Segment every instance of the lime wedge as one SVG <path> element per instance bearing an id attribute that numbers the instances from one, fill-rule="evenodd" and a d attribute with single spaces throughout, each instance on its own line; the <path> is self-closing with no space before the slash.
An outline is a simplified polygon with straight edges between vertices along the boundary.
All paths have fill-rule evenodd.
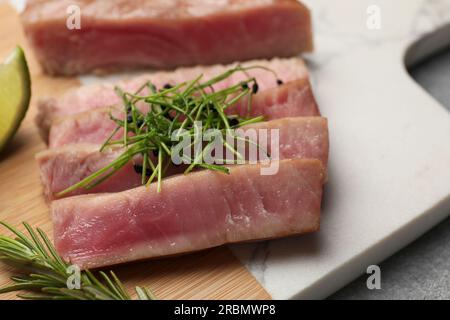
<path id="1" fill-rule="evenodd" d="M 31 84 L 29 71 L 25 56 L 23 51 L 20 47 L 16 47 L 14 51 L 9 55 L 3 64 L 0 64 L 0 153 L 13 136 L 19 127 L 25 115 L 29 105 L 31 94 Z"/>

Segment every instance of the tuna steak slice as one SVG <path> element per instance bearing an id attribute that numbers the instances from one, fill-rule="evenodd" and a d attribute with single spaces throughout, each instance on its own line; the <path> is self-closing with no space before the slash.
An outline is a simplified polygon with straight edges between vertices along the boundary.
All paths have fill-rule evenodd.
<path id="1" fill-rule="evenodd" d="M 40 170 L 41 180 L 44 187 L 44 192 L 49 200 L 54 199 L 54 194 L 64 190 L 102 168 L 118 157 L 121 153 L 120 149 L 109 150 L 99 153 L 99 145 L 89 145 L 81 144 L 46 150 L 36 155 Z M 327 122 L 325 118 L 316 117 L 306 118 L 301 117 L 297 118 L 285 118 L 246 126 L 245 129 L 279 129 L 279 159 L 303 158 L 308 159 L 320 159 L 326 168 L 328 162 L 329 142 Z M 91 190 L 79 189 L 68 195 L 75 195 L 87 193 L 116 192 L 123 191 L 141 185 L 141 175 L 135 172 L 133 165 L 131 163 L 103 183 Z M 184 169 L 175 167 L 168 174 L 180 173 Z M 269 146 L 268 151 L 275 157 L 274 153 Z"/>
<path id="2" fill-rule="evenodd" d="M 319 111 L 308 80 L 302 79 L 286 83 L 279 87 L 265 90 L 255 95 L 252 100 L 252 106 L 248 114 L 247 105 L 243 103 L 227 110 L 227 114 L 238 114 L 244 117 L 251 117 L 263 115 L 267 121 L 287 117 L 300 117 L 319 116 Z M 75 115 L 64 117 L 54 121 L 50 129 L 48 140 L 49 147 L 53 148 L 76 143 L 85 143 L 102 144 L 111 134 L 116 127 L 115 122 L 110 119 L 110 113 L 116 117 L 123 118 L 123 112 L 118 108 L 100 108 L 95 110 L 85 112 Z M 114 138 L 117 139 L 123 136 L 123 131 L 118 131 Z"/>
<path id="3" fill-rule="evenodd" d="M 162 191 L 158 194 L 154 184 L 149 188 L 141 187 L 118 193 L 77 196 L 54 201 L 51 208 L 54 226 L 54 237 L 57 250 L 64 259 L 83 268 L 94 268 L 138 260 L 172 255 L 200 250 L 230 243 L 249 241 L 296 235 L 315 231 L 319 229 L 322 191 L 326 173 L 320 160 L 280 160 L 278 173 L 274 175 L 260 175 L 260 165 L 246 165 L 234 167 L 229 175 L 210 171 L 201 171 L 192 173 L 187 176 L 179 175 L 164 180 Z"/>
<path id="4" fill-rule="evenodd" d="M 107 150 L 103 152 L 99 152 L 100 145 L 75 145 L 55 149 L 51 149 L 38 153 L 36 156 L 40 170 L 40 175 L 46 197 L 50 200 L 54 199 L 54 194 L 64 190 L 69 187 L 77 183 L 110 163 L 118 157 L 121 153 L 121 149 Z M 135 171 L 131 163 L 123 168 L 104 183 L 91 190 L 92 193 L 101 192 L 113 192 L 127 190 L 141 185 L 141 177 Z M 78 189 L 69 195 L 81 194 L 87 191 L 83 189 Z"/>
<path id="5" fill-rule="evenodd" d="M 21 16 L 25 32 L 43 68 L 47 73 L 55 75 L 72 75 L 89 72 L 148 67 L 162 69 L 202 64 L 230 63 L 236 61 L 277 57 L 290 57 L 312 49 L 312 40 L 311 19 L 309 10 L 296 0 L 228 0 L 222 1 L 200 0 L 133 0 L 31 0 Z M 79 8 L 80 18 L 80 28 L 76 28 L 76 9 L 72 21 L 67 13 L 74 5 Z"/>
<path id="6" fill-rule="evenodd" d="M 236 66 L 236 64 L 228 65 L 202 66 L 187 68 L 183 68 L 170 72 L 158 72 L 144 75 L 114 83 L 106 83 L 82 86 L 69 91 L 60 98 L 49 98 L 38 101 L 38 114 L 36 118 L 36 122 L 46 137 L 50 126 L 53 120 L 59 117 L 76 114 L 98 108 L 108 107 L 121 104 L 121 100 L 113 90 L 116 85 L 128 92 L 135 92 L 146 82 L 151 81 L 157 88 L 161 88 L 166 84 L 175 84 L 194 79 L 203 73 L 204 79 L 207 80 L 224 72 Z M 247 62 L 242 64 L 244 66 L 261 66 L 273 70 L 283 82 L 288 82 L 301 79 L 308 79 L 308 71 L 302 59 L 296 58 L 289 59 L 274 59 L 270 61 L 264 61 L 260 60 Z M 261 69 L 248 70 L 248 75 L 257 79 L 260 91 L 278 87 L 276 77 L 271 73 Z M 230 86 L 248 78 L 244 73 L 239 72 L 234 74 L 225 80 L 213 87 L 216 89 L 222 89 Z"/>

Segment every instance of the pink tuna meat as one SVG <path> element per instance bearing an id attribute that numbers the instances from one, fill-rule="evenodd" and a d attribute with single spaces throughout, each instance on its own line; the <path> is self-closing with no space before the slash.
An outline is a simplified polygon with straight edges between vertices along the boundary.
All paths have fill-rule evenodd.
<path id="1" fill-rule="evenodd" d="M 319 112 L 308 80 L 303 79 L 290 82 L 276 88 L 268 89 L 257 94 L 253 97 L 250 113 L 248 113 L 247 105 L 243 103 L 231 108 L 227 109 L 227 114 L 238 114 L 244 117 L 251 117 L 263 115 L 267 121 L 285 117 L 318 116 Z M 93 143 L 102 144 L 111 134 L 116 127 L 116 123 L 109 118 L 111 113 L 116 117 L 123 118 L 123 112 L 118 108 L 102 108 L 70 116 L 64 117 L 54 121 L 50 129 L 48 140 L 49 146 L 51 148 L 77 143 Z M 123 131 L 119 130 L 113 139 L 117 139 L 123 136 Z"/>
<path id="2" fill-rule="evenodd" d="M 312 49 L 312 39 L 311 20 L 309 10 L 296 0 L 228 0 L 222 1 L 196 0 L 30 0 L 22 16 L 22 23 L 37 57 L 46 72 L 55 75 L 71 75 L 89 72 L 148 67 L 161 69 L 202 64 L 230 63 L 236 61 L 277 57 L 290 57 Z M 75 5 L 80 9 L 80 29 L 68 28 L 66 23 L 71 21 L 66 9 Z"/>
<path id="3" fill-rule="evenodd" d="M 43 184 L 45 194 L 51 201 L 55 194 L 73 185 L 102 168 L 118 157 L 121 153 L 120 149 L 99 152 L 99 145 L 71 145 L 64 147 L 46 150 L 36 155 L 40 170 L 41 180 Z M 279 159 L 303 158 L 308 159 L 320 159 L 325 168 L 328 162 L 329 140 L 328 136 L 327 119 L 319 117 L 301 118 L 285 118 L 246 126 L 244 129 L 279 129 Z M 131 162 L 109 179 L 91 190 L 79 189 L 68 195 L 75 195 L 87 193 L 116 192 L 123 191 L 141 185 L 141 175 L 134 171 L 133 164 Z M 177 170 L 175 166 L 167 175 L 183 172 L 181 168 Z M 275 157 L 270 147 L 267 151 Z"/>
<path id="4" fill-rule="evenodd" d="M 120 149 L 110 150 L 99 152 L 100 145 L 75 145 L 56 149 L 51 149 L 38 153 L 36 156 L 40 170 L 40 175 L 46 197 L 50 200 L 54 198 L 54 194 L 62 191 L 75 184 L 114 161 L 123 152 Z M 126 190 L 141 185 L 141 176 L 136 173 L 131 163 L 124 167 L 105 182 L 89 191 L 93 193 L 100 192 L 113 192 Z M 85 189 L 79 189 L 71 193 L 71 195 L 86 193 Z"/>
<path id="5" fill-rule="evenodd" d="M 178 254 L 195 251 L 230 243 L 295 235 L 316 231 L 319 227 L 322 189 L 325 178 L 325 171 L 320 160 L 297 160 L 281 160 L 277 174 L 265 176 L 260 175 L 260 165 L 246 165 L 233 167 L 229 175 L 206 170 L 192 173 L 187 176 L 175 176 L 164 180 L 161 193 L 157 193 L 154 183 L 150 188 L 142 187 L 118 193 L 77 196 L 54 201 L 51 208 L 53 217 L 55 245 L 59 253 L 66 260 L 83 268 L 94 268 L 137 260 Z"/>
<path id="6" fill-rule="evenodd" d="M 68 92 L 60 98 L 49 98 L 39 101 L 38 106 L 38 114 L 36 120 L 37 125 L 41 128 L 45 138 L 47 137 L 49 128 L 55 118 L 71 115 L 95 109 L 113 106 L 121 104 L 121 99 L 115 92 L 114 88 L 117 86 L 128 92 L 135 92 L 146 82 L 151 81 L 158 89 L 167 84 L 175 84 L 194 79 L 202 73 L 205 80 L 210 79 L 236 66 L 236 64 L 224 66 L 220 65 L 206 67 L 202 66 L 189 68 L 181 68 L 172 72 L 157 72 L 114 83 L 106 83 L 83 86 L 72 90 Z M 296 80 L 303 80 L 303 87 L 305 91 L 305 97 L 312 96 L 310 89 L 309 83 L 306 82 L 308 78 L 308 71 L 302 59 L 296 58 L 289 59 L 274 59 L 270 61 L 253 61 L 242 64 L 244 66 L 262 66 L 270 69 L 277 73 L 278 77 L 284 82 L 288 82 Z M 248 72 L 249 76 L 256 78 L 261 92 L 278 87 L 275 76 L 270 72 L 260 69 L 255 69 Z M 248 78 L 244 73 L 238 72 L 213 87 L 217 90 L 228 87 Z"/>

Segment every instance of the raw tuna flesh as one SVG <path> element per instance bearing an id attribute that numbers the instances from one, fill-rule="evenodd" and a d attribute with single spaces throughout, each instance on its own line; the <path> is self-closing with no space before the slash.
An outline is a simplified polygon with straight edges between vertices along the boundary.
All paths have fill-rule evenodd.
<path id="1" fill-rule="evenodd" d="M 252 105 L 249 113 L 247 104 L 243 103 L 238 104 L 234 107 L 227 109 L 227 114 L 238 114 L 244 117 L 251 117 L 263 115 L 267 121 L 287 117 L 300 117 L 319 116 L 319 111 L 312 92 L 311 88 L 307 79 L 302 79 L 286 83 L 279 87 L 266 90 L 256 94 L 252 99 Z M 48 143 L 50 148 L 58 147 L 76 143 L 90 143 L 103 144 L 117 126 L 110 118 L 110 113 L 117 118 L 124 119 L 123 110 L 113 107 L 111 108 L 100 108 L 74 115 L 64 117 L 54 121 L 49 132 Z M 118 139 L 123 136 L 123 131 L 119 130 L 113 138 Z"/>
<path id="2" fill-rule="evenodd" d="M 54 193 L 58 193 L 79 182 L 93 173 L 104 167 L 119 157 L 123 150 L 119 149 L 108 149 L 99 153 L 100 145 L 95 145 L 83 144 L 81 145 L 74 145 L 55 149 L 51 149 L 38 153 L 36 156 L 40 170 L 40 175 L 46 197 L 50 200 L 54 198 Z M 141 184 L 141 176 L 136 173 L 132 164 L 130 163 L 108 179 L 106 182 L 99 185 L 90 191 L 94 193 L 99 192 L 110 192 L 121 191 L 133 188 Z M 71 195 L 86 193 L 86 189 L 78 189 L 70 194 Z"/>
<path id="3" fill-rule="evenodd" d="M 99 152 L 100 145 L 73 144 L 68 146 L 46 150 L 36 155 L 40 170 L 41 180 L 44 187 L 44 193 L 50 201 L 55 198 L 54 194 L 66 189 L 107 165 L 121 154 L 121 149 L 107 150 L 103 152 Z M 278 157 L 271 149 L 269 144 L 268 151 L 274 159 L 291 159 L 296 158 L 319 159 L 326 168 L 328 161 L 329 143 L 327 119 L 319 117 L 299 117 L 297 118 L 285 118 L 246 126 L 244 129 L 279 129 L 279 152 Z M 106 181 L 91 190 L 79 189 L 67 195 L 74 195 L 88 193 L 115 192 L 122 191 L 141 185 L 141 175 L 135 172 L 133 165 L 131 162 Z M 175 166 L 169 171 L 168 175 L 182 172 L 182 168 L 177 170 Z M 254 141 L 261 144 L 263 141 Z M 270 130 L 269 137 L 270 142 Z"/>
<path id="4" fill-rule="evenodd" d="M 158 72 L 144 75 L 114 83 L 106 83 L 82 86 L 71 90 L 59 98 L 47 98 L 39 101 L 36 122 L 41 129 L 44 137 L 47 137 L 49 128 L 55 118 L 71 115 L 99 108 L 109 107 L 122 104 L 121 98 L 116 93 L 114 89 L 116 85 L 128 92 L 134 92 L 140 89 L 142 85 L 150 81 L 158 88 L 162 88 L 166 84 L 175 84 L 195 79 L 202 74 L 205 81 L 236 66 L 236 64 L 228 65 L 202 66 L 187 68 L 183 68 L 170 72 Z M 251 61 L 241 65 L 246 66 L 261 66 L 273 70 L 279 79 L 286 83 L 291 81 L 304 79 L 303 85 L 305 92 L 305 97 L 313 97 L 308 81 L 308 71 L 302 59 L 298 58 L 290 59 L 274 59 L 270 61 Z M 248 75 L 257 79 L 260 92 L 278 87 L 276 76 L 269 72 L 261 69 L 248 70 Z M 228 87 L 248 78 L 244 73 L 238 72 L 213 87 L 217 90 Z"/>
<path id="5" fill-rule="evenodd" d="M 174 176 L 164 180 L 161 193 L 157 193 L 155 183 L 148 188 L 141 187 L 117 193 L 76 196 L 54 201 L 51 207 L 54 226 L 54 237 L 57 250 L 64 259 L 83 268 L 94 268 L 143 259 L 172 255 L 200 250 L 229 243 L 297 235 L 318 230 L 320 222 L 320 212 L 325 170 L 320 160 L 295 159 L 280 161 L 278 174 L 272 175 L 260 175 L 260 165 L 246 165 L 233 167 L 229 175 L 208 170 L 191 173 L 187 176 L 182 175 Z"/>
<path id="6" fill-rule="evenodd" d="M 83 73 L 147 67 L 161 69 L 202 64 L 206 65 L 276 57 L 288 57 L 312 50 L 313 44 L 310 11 L 296 0 L 132 0 L 30 0 L 21 17 L 25 32 L 45 72 L 54 75 L 73 75 Z M 80 15 L 80 29 L 76 24 L 78 11 Z M 71 12 L 67 10 L 71 8 L 77 8 Z"/>

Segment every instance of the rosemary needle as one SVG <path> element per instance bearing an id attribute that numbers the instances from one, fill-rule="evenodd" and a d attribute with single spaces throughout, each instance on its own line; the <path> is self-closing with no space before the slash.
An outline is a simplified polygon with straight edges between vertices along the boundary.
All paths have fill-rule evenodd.
<path id="1" fill-rule="evenodd" d="M 71 275 L 68 271 L 70 266 L 57 253 L 54 247 L 44 232 L 38 228 L 34 230 L 28 223 L 22 223 L 28 232 L 28 236 L 5 222 L 0 221 L 0 225 L 4 226 L 14 234 L 15 238 L 0 235 L 0 260 L 20 270 L 21 275 L 11 277 L 13 284 L 0 288 L 0 294 L 11 292 L 26 291 L 27 293 L 18 294 L 19 298 L 37 300 L 131 300 L 131 298 L 116 275 L 111 270 L 109 273 L 99 272 L 101 280 L 88 270 L 80 271 L 80 289 L 69 289 L 67 283 Z M 142 287 L 135 287 L 136 293 L 139 300 L 151 300 L 155 299 L 151 292 Z"/>
<path id="2" fill-rule="evenodd" d="M 198 167 L 228 173 L 229 170 L 219 165 L 210 165 L 202 163 L 201 158 L 205 150 L 211 147 L 213 141 L 205 144 L 199 143 L 197 135 L 198 131 L 197 123 L 201 123 L 201 135 L 211 129 L 218 129 L 223 135 L 230 134 L 230 130 L 265 120 L 262 116 L 256 117 L 243 117 L 225 111 L 233 106 L 247 99 L 247 114 L 249 115 L 253 95 L 258 92 L 259 86 L 255 78 L 249 76 L 248 71 L 254 69 L 261 69 L 274 74 L 276 84 L 282 83 L 271 69 L 260 66 L 243 67 L 239 65 L 211 79 L 202 82 L 203 75 L 199 75 L 195 79 L 174 85 L 167 85 L 159 90 L 149 81 L 133 93 L 126 92 L 117 86 L 114 91 L 120 96 L 123 103 L 123 117 L 119 118 L 109 115 L 117 126 L 101 147 L 100 152 L 111 146 L 121 147 L 125 150 L 117 159 L 79 182 L 56 194 L 56 196 L 63 196 L 79 188 L 90 189 L 103 182 L 138 156 L 142 159 L 142 184 L 149 186 L 156 178 L 157 184 L 157 191 L 160 192 L 165 170 L 171 162 L 172 148 L 177 142 L 171 139 L 173 132 L 185 132 L 194 142 L 191 146 L 201 145 L 203 149 L 192 157 L 184 158 L 184 162 L 190 164 L 185 171 L 185 175 Z M 237 72 L 242 72 L 248 77 L 238 83 L 227 86 L 222 83 Z M 226 148 L 238 159 L 234 162 L 228 160 L 227 164 L 238 163 L 243 158 L 233 145 L 225 144 Z M 122 129 L 122 138 L 117 141 L 112 138 Z M 148 112 L 143 112 L 142 104 L 148 107 Z M 146 175 L 150 169 L 152 174 Z"/>

